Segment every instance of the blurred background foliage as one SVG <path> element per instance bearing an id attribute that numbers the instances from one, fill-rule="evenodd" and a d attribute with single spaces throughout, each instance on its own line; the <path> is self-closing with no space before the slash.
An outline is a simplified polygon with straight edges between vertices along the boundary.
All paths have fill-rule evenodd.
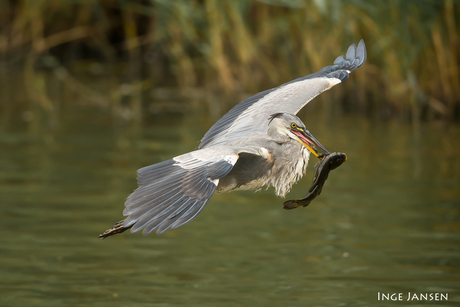
<path id="1" fill-rule="evenodd" d="M 59 98 L 65 92 L 83 104 L 94 104 L 113 112 L 114 117 L 140 121 L 144 114 L 164 111 L 184 112 L 197 105 L 176 103 L 182 98 L 200 100 L 213 117 L 218 117 L 239 101 L 252 94 L 316 71 L 332 63 L 337 56 L 345 53 L 349 44 L 364 39 L 368 49 L 368 62 L 352 75 L 352 80 L 336 88 L 327 96 L 318 99 L 336 99 L 334 109 L 342 113 L 360 113 L 372 118 L 408 121 L 431 120 L 458 121 L 460 117 L 459 34 L 460 2 L 451 0 L 366 1 L 362 0 L 231 0 L 131 0 L 0 0 L 0 79 L 3 88 L 0 106 L 4 122 L 19 109 L 25 121 L 32 120 L 36 111 L 48 114 L 51 118 L 58 117 L 60 104 L 76 100 Z"/>

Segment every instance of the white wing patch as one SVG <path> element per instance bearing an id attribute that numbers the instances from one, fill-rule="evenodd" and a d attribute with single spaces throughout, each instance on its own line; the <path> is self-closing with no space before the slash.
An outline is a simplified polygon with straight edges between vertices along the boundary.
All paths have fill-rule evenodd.
<path id="1" fill-rule="evenodd" d="M 224 161 L 232 165 L 234 165 L 238 159 L 238 154 L 231 154 L 228 148 L 223 147 L 221 151 L 219 148 L 207 149 L 202 149 L 178 156 L 172 159 L 178 163 L 175 164 L 185 169 L 192 169 L 197 167 L 197 164 L 203 164 L 215 162 Z"/>
<path id="2" fill-rule="evenodd" d="M 271 156 L 269 152 L 266 148 L 262 147 L 259 150 L 260 153 L 262 157 L 268 160 L 272 157 Z"/>
<path id="3" fill-rule="evenodd" d="M 342 82 L 340 79 L 336 78 L 329 78 L 328 77 L 329 81 L 330 84 L 328 88 L 323 91 L 330 89 L 334 86 Z M 349 74 L 349 71 L 348 72 Z"/>

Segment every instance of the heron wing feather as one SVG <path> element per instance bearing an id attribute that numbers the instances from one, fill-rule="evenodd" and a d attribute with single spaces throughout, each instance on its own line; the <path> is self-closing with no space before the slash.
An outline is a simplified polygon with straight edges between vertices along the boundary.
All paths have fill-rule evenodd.
<path id="1" fill-rule="evenodd" d="M 274 113 L 283 112 L 296 114 L 310 101 L 321 93 L 346 80 L 351 72 L 360 67 L 365 61 L 367 56 L 364 42 L 362 39 L 356 47 L 353 43 L 348 49 L 346 56 L 340 56 L 335 60 L 333 65 L 327 66 L 315 73 L 299 78 L 275 88 L 264 91 L 246 99 L 234 107 L 212 126 L 202 139 L 199 148 L 205 148 L 211 146 L 218 145 L 233 140 L 247 137 L 249 129 L 253 133 L 266 131 L 269 116 Z"/>
<path id="2" fill-rule="evenodd" d="M 128 197 L 123 214 L 127 217 L 122 225 L 126 228 L 130 226 L 133 233 L 143 228 L 144 235 L 156 230 L 160 234 L 172 228 L 177 228 L 194 219 L 203 209 L 216 189 L 220 178 L 229 173 L 238 159 L 238 154 L 243 149 L 234 149 L 226 147 L 218 147 L 194 151 L 157 164 L 151 165 L 138 170 L 138 181 L 139 187 Z"/>

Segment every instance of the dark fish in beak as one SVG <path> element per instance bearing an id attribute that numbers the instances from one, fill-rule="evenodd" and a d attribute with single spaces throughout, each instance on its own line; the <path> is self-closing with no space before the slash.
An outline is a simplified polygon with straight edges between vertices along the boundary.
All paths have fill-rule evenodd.
<path id="1" fill-rule="evenodd" d="M 335 152 L 324 156 L 317 166 L 315 172 L 312 186 L 310 187 L 309 191 L 305 197 L 301 199 L 295 200 L 289 200 L 284 203 L 284 209 L 293 209 L 302 206 L 308 206 L 312 200 L 319 196 L 322 190 L 324 184 L 328 177 L 330 171 L 336 168 L 346 161 L 347 157 L 344 153 L 339 153 Z"/>

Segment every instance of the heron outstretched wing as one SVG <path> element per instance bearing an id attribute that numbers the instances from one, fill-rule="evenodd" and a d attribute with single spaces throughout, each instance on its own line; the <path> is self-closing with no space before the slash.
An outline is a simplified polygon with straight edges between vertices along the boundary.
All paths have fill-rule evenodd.
<path id="1" fill-rule="evenodd" d="M 278 87 L 261 92 L 241 102 L 224 115 L 219 121 L 215 123 L 202 139 L 199 148 L 203 148 L 216 145 L 232 140 L 247 137 L 249 130 L 253 133 L 266 131 L 269 115 L 279 112 L 285 112 L 295 114 L 310 101 L 321 93 L 346 80 L 351 72 L 360 67 L 365 61 L 367 56 L 364 42 L 362 39 L 356 47 L 353 43 L 348 49 L 346 56 L 340 56 L 335 60 L 333 65 L 325 67 L 316 73 L 305 76 L 284 84 Z"/>
<path id="2" fill-rule="evenodd" d="M 231 171 L 238 158 L 238 152 L 251 152 L 240 149 L 234 149 L 226 147 L 218 150 L 210 150 L 206 149 L 194 151 L 163 162 L 145 167 L 138 170 L 138 181 L 139 187 L 128 197 L 123 214 L 128 217 L 123 222 L 123 228 L 132 227 L 130 232 L 135 232 L 143 228 L 144 236 L 157 229 L 157 234 L 161 234 L 169 229 L 179 227 L 193 220 L 202 210 L 216 190 L 219 180 Z"/>

